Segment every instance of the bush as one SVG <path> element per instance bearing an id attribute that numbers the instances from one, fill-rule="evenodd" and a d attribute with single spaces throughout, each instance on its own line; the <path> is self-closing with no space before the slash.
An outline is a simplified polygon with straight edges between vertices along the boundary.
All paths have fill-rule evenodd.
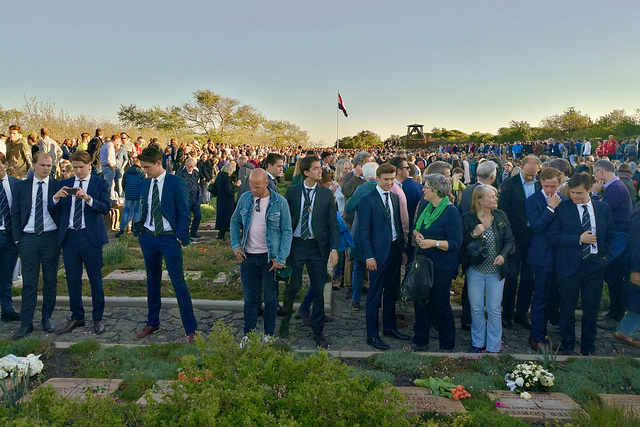
<path id="1" fill-rule="evenodd" d="M 111 265 L 124 262 L 126 258 L 127 252 L 127 244 L 120 241 L 117 241 L 114 243 L 106 246 L 103 250 L 103 266 Z"/>
<path id="2" fill-rule="evenodd" d="M 373 356 L 373 366 L 378 369 L 388 371 L 394 373 L 399 373 L 419 376 L 422 368 L 423 368 L 429 365 L 429 358 L 410 351 L 394 350 L 396 351 L 389 351 L 377 354 Z"/>
<path id="3" fill-rule="evenodd" d="M 583 406 L 584 412 L 576 410 L 572 413 L 572 420 L 576 426 L 585 427 L 598 427 L 602 426 L 613 427 L 623 427 L 636 426 L 640 425 L 640 418 L 635 416 L 631 411 L 623 407 L 606 405 L 600 403 L 596 400 L 591 400 Z"/>
<path id="4" fill-rule="evenodd" d="M 67 351 L 74 354 L 85 355 L 89 355 L 96 352 L 100 350 L 101 344 L 94 340 L 84 340 L 86 341 L 81 341 L 77 343 L 70 345 Z"/>

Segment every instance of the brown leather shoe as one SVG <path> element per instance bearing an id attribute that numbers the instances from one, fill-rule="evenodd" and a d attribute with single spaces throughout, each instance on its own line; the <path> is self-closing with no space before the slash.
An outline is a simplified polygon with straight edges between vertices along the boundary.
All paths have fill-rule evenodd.
<path id="1" fill-rule="evenodd" d="M 617 332 L 613 333 L 613 337 L 617 340 L 634 347 L 640 347 L 640 341 L 632 337 L 631 337 L 620 331 L 615 331 Z"/>
<path id="2" fill-rule="evenodd" d="M 531 348 L 535 351 L 542 351 L 547 345 L 546 343 L 538 342 L 534 341 L 534 340 L 530 334 L 528 340 Z"/>
<path id="3" fill-rule="evenodd" d="M 74 330 L 75 328 L 85 326 L 85 320 L 83 319 L 77 319 L 75 320 L 71 320 L 62 328 L 56 331 L 55 333 L 59 335 L 63 334 L 68 333 Z"/>
<path id="4" fill-rule="evenodd" d="M 135 335 L 134 339 L 137 340 L 141 339 L 154 332 L 158 330 L 159 330 L 159 325 L 157 326 L 147 326 L 137 334 Z"/>
<path id="5" fill-rule="evenodd" d="M 105 328 L 103 322 L 100 320 L 94 320 L 94 332 L 98 335 L 99 335 L 105 332 Z"/>

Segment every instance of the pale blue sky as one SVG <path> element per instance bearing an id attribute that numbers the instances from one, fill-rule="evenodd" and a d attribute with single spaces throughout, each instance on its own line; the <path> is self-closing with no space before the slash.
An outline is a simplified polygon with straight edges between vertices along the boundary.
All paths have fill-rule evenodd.
<path id="1" fill-rule="evenodd" d="M 0 106 L 21 105 L 24 95 L 52 102 L 72 113 L 115 119 L 120 104 L 169 106 L 189 100 L 193 91 L 205 88 L 255 106 L 269 118 L 288 120 L 307 130 L 314 142 L 334 143 L 336 132 L 337 89 L 341 91 L 349 117 L 340 119 L 340 137 L 369 129 L 384 137 L 405 133 L 407 124 L 419 122 L 428 130 L 435 126 L 493 133 L 510 120 L 526 120 L 536 126 L 542 118 L 573 106 L 594 118 L 620 107 L 631 113 L 640 106 L 640 4 L 639 0 L 527 1 L 342 1 L 240 0 L 224 2 L 198 1 L 25 1 L 4 5 L 0 48 L 5 60 L 0 73 Z"/>

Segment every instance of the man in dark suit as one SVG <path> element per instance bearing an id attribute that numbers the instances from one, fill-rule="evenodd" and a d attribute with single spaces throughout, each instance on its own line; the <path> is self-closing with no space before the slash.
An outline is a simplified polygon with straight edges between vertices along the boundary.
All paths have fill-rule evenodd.
<path id="1" fill-rule="evenodd" d="M 396 167 L 396 182 L 402 189 L 406 197 L 410 228 L 413 223 L 415 212 L 419 202 L 423 199 L 423 186 L 410 177 L 410 169 L 408 161 L 402 157 L 395 157 L 388 161 L 391 164 Z"/>
<path id="2" fill-rule="evenodd" d="M 409 336 L 398 331 L 396 324 L 395 304 L 400 278 L 400 266 L 406 264 L 407 259 L 400 215 L 400 210 L 398 197 L 389 191 L 393 185 L 396 172 L 396 168 L 392 164 L 384 163 L 376 171 L 378 184 L 375 189 L 361 198 L 358 209 L 358 228 L 363 256 L 366 260 L 366 266 L 370 274 L 370 287 L 366 303 L 366 319 L 367 343 L 378 349 L 385 350 L 391 348 L 379 338 L 378 315 L 380 306 L 382 302 L 383 334 L 407 341 Z"/>
<path id="3" fill-rule="evenodd" d="M 20 314 L 14 310 L 12 303 L 12 277 L 18 256 L 18 249 L 14 242 L 11 232 L 11 205 L 15 186 L 19 181 L 18 179 L 7 175 L 6 171 L 8 164 L 5 154 L 0 153 L 0 301 L 1 315 L 0 319 L 5 322 L 20 320 Z"/>
<path id="4" fill-rule="evenodd" d="M 526 199 L 525 205 L 529 224 L 532 231 L 532 237 L 526 261 L 528 265 L 532 266 L 534 271 L 534 291 L 531 303 L 531 333 L 529 337 L 529 343 L 533 350 L 541 350 L 546 344 L 547 304 L 549 300 L 552 280 L 553 262 L 553 249 L 549 246 L 547 233 L 549 226 L 555 215 L 555 210 L 561 202 L 568 199 L 558 192 L 561 182 L 561 171 L 552 167 L 544 167 L 540 173 L 541 191 L 536 191 L 533 195 Z"/>
<path id="5" fill-rule="evenodd" d="M 269 153 L 264 161 L 264 169 L 267 171 L 269 184 L 268 187 L 275 192 L 278 193 L 277 182 L 277 178 L 282 175 L 284 162 L 284 157 L 277 153 Z"/>
<path id="6" fill-rule="evenodd" d="M 102 334 L 105 330 L 102 320 L 105 302 L 102 280 L 102 256 L 103 246 L 108 243 L 108 237 L 103 216 L 109 214 L 110 204 L 110 190 L 107 181 L 91 173 L 91 156 L 85 151 L 74 152 L 69 159 L 73 167 L 76 176 L 60 182 L 58 192 L 52 197 L 60 212 L 60 222 L 58 243 L 62 247 L 71 313 L 71 320 L 55 333 L 63 334 L 85 325 L 85 312 L 82 301 L 82 282 L 83 264 L 91 286 L 92 306 L 92 316 L 95 334 Z"/>
<path id="7" fill-rule="evenodd" d="M 295 298 L 302 285 L 302 269 L 306 265 L 313 294 L 313 305 L 311 319 L 314 339 L 319 347 L 327 348 L 329 344 L 323 333 L 324 317 L 324 286 L 327 276 L 327 260 L 334 266 L 338 263 L 338 255 L 339 235 L 337 222 L 336 205 L 331 190 L 318 184 L 322 178 L 322 169 L 320 159 L 316 156 L 307 156 L 301 160 L 300 170 L 304 179 L 303 184 L 288 186 L 285 197 L 289 205 L 293 230 L 293 239 L 287 264 L 292 268 L 291 278 L 286 291 L 284 309 L 287 314 L 282 320 L 279 331 L 281 336 L 287 336 L 289 332 L 289 323 Z"/>
<path id="8" fill-rule="evenodd" d="M 42 325 L 45 332 L 53 332 L 55 329 L 50 319 L 55 306 L 57 282 L 57 271 L 60 254 L 58 243 L 58 231 L 59 217 L 53 202 L 53 197 L 57 188 L 57 182 L 50 178 L 53 161 L 51 154 L 38 152 L 34 157 L 32 169 L 34 173 L 33 177 L 17 183 L 14 188 L 11 212 L 13 238 L 18 247 L 22 263 L 23 280 L 21 318 L 21 326 L 13 338 L 17 339 L 25 337 L 33 331 L 33 320 L 36 304 L 40 268 L 42 267 L 43 281 Z"/>
<path id="9" fill-rule="evenodd" d="M 169 174 L 162 167 L 162 151 L 155 146 L 148 146 L 138 157 L 142 168 L 148 178 L 141 183 L 141 197 L 142 201 L 141 220 L 135 224 L 135 234 L 138 238 L 145 261 L 147 277 L 148 318 L 146 326 L 134 338 L 141 339 L 158 330 L 160 324 L 162 259 L 164 259 L 175 293 L 188 343 L 193 342 L 197 325 L 193 310 L 191 297 L 184 278 L 182 246 L 187 246 L 190 242 L 189 230 L 190 214 L 186 183 L 184 179 L 178 176 Z"/>
<path id="10" fill-rule="evenodd" d="M 615 236 L 615 224 L 608 204 L 590 199 L 591 181 L 586 174 L 581 173 L 573 176 L 569 181 L 571 200 L 564 201 L 557 207 L 554 220 L 549 228 L 549 243 L 555 247 L 555 270 L 557 274 L 560 291 L 560 326 L 563 354 L 573 354 L 575 343 L 575 310 L 580 291 L 583 313 L 580 351 L 582 355 L 591 355 L 595 354 L 596 322 L 603 286 L 605 268 L 613 259 Z"/>
<path id="11" fill-rule="evenodd" d="M 515 322 L 521 324 L 524 328 L 531 329 L 527 316 L 534 287 L 532 267 L 526 263 L 532 233 L 528 221 L 525 206 L 525 200 L 541 188 L 535 179 L 540 167 L 540 159 L 533 155 L 528 155 L 523 160 L 522 168 L 519 174 L 506 180 L 503 185 L 498 204 L 499 209 L 505 212 L 511 225 L 515 239 L 515 251 L 510 257 L 503 292 L 503 315 L 502 320 L 504 328 L 511 328 L 515 305 Z"/>

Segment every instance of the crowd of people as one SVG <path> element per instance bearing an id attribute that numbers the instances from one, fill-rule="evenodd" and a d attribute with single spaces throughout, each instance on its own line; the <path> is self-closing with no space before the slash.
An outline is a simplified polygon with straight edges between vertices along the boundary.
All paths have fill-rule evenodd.
<path id="1" fill-rule="evenodd" d="M 322 329 L 330 317 L 324 313 L 324 284 L 328 280 L 350 300 L 353 311 L 360 311 L 362 295 L 366 292 L 366 343 L 381 351 L 391 347 L 385 340 L 409 341 L 416 350 L 428 350 L 430 338 L 437 335 L 440 352 L 456 349 L 456 327 L 450 301 L 452 281 L 463 275 L 461 328 L 471 332 L 472 352 L 500 352 L 503 328 L 512 328 L 515 323 L 529 330 L 528 343 L 536 352 L 549 345 L 548 331 L 555 327 L 561 335 L 561 354 L 573 354 L 576 347 L 575 311 L 581 294 L 582 316 L 579 351 L 583 356 L 596 353 L 596 328 L 615 330 L 613 338 L 639 348 L 640 342 L 632 335 L 640 329 L 639 206 L 633 207 L 638 198 L 637 139 L 615 140 L 612 136 L 593 145 L 588 139 L 498 144 L 447 144 L 437 147 L 408 150 L 386 145 L 363 151 L 344 149 L 305 150 L 301 147 L 276 148 L 192 142 L 131 140 L 125 132 L 107 138 L 99 128 L 92 139 L 84 132 L 78 141 L 67 139 L 61 145 L 44 129 L 29 142 L 14 125 L 0 139 L 0 263 L 0 297 L 3 321 L 22 321 L 16 339 L 32 332 L 40 265 L 44 280 L 42 318 L 43 329 L 63 334 L 85 324 L 81 290 L 82 266 L 86 268 L 92 288 L 94 332 L 103 333 L 102 247 L 109 241 L 102 218 L 112 204 L 125 204 L 119 236 L 130 231 L 137 235 L 145 258 L 149 312 L 146 326 L 134 337 L 138 340 L 159 329 L 161 264 L 164 257 L 174 287 L 188 341 L 192 341 L 198 327 L 182 270 L 182 247 L 199 238 L 200 205 L 215 197 L 218 239 L 229 237 L 241 270 L 244 299 L 244 334 L 255 330 L 260 311 L 264 317 L 264 334 L 275 335 L 277 315 L 282 316 L 277 334 L 286 338 L 293 314 L 311 328 L 317 345 L 327 348 L 330 344 Z M 429 295 L 414 301 L 413 335 L 405 333 L 403 316 L 395 310 L 401 294 L 401 277 L 409 275 L 409 260 L 430 259 L 434 273 L 424 285 Z M 71 319 L 62 329 L 55 329 L 49 320 L 55 303 L 56 275 L 61 249 L 69 288 Z M 23 300 L 20 315 L 11 304 L 11 274 L 19 254 L 23 265 Z M 301 288 L 305 268 L 311 287 L 296 314 L 292 305 Z M 608 286 L 610 306 L 606 315 L 598 314 L 604 281 Z M 278 281 L 286 281 L 283 306 L 278 303 Z M 277 186 L 286 178 L 293 180 L 282 196 Z M 327 278 L 327 263 L 333 265 L 333 278 Z"/>

